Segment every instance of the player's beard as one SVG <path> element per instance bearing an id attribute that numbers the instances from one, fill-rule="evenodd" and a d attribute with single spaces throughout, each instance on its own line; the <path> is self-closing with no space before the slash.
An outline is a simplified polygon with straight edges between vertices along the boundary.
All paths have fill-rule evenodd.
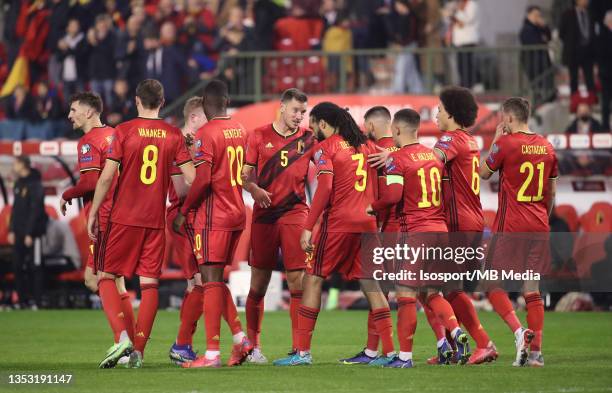
<path id="1" fill-rule="evenodd" d="M 320 129 L 316 133 L 316 137 L 317 141 L 321 142 L 325 140 L 325 136 Z"/>
<path id="2" fill-rule="evenodd" d="M 373 133 L 366 133 L 367 137 L 370 141 L 375 142 L 377 141 L 376 138 Z"/>

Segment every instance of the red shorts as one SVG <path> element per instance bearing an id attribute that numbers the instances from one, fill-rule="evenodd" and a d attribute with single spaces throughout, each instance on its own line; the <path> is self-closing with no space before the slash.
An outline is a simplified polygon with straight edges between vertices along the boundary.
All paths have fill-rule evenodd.
<path id="1" fill-rule="evenodd" d="M 98 260 L 99 270 L 119 276 L 130 278 L 135 274 L 139 276 L 158 279 L 160 277 L 165 248 L 165 229 L 137 227 L 113 223 L 109 223 L 107 230 L 107 240 L 105 246 L 101 247 Z"/>
<path id="2" fill-rule="evenodd" d="M 286 271 L 297 270 L 301 270 L 306 269 L 305 254 L 300 245 L 300 237 L 303 230 L 303 226 L 298 224 L 272 224 L 252 223 L 251 236 L 252 257 L 249 265 L 260 269 L 273 270 L 276 266 L 279 249 L 281 250 L 284 267 Z"/>
<path id="3" fill-rule="evenodd" d="M 397 285 L 416 288 L 427 287 L 440 287 L 447 283 L 440 276 L 444 274 L 457 272 L 457 268 L 454 260 L 447 261 L 443 259 L 443 251 L 448 245 L 448 233 L 442 232 L 419 232 L 407 233 L 403 232 L 399 243 L 406 244 L 413 249 L 416 249 L 419 253 L 415 260 L 413 255 L 409 255 L 407 259 L 395 264 L 396 273 L 400 273 L 404 274 L 396 282 Z M 407 273 L 412 273 L 412 275 L 407 275 Z"/>
<path id="4" fill-rule="evenodd" d="M 198 265 L 194 254 L 195 248 L 195 232 L 193 228 L 193 224 L 195 220 L 195 215 L 192 211 L 188 215 L 185 223 L 185 227 L 182 230 L 181 234 L 176 233 L 172 228 L 172 223 L 177 215 L 178 210 L 176 208 L 166 216 L 166 223 L 172 246 L 171 260 L 180 266 L 186 280 L 187 279 L 191 279 L 199 272 Z"/>
<path id="5" fill-rule="evenodd" d="M 106 236 L 107 235 L 106 231 L 108 222 L 108 218 L 103 218 L 105 219 L 100 219 L 96 242 L 89 240 L 89 250 L 88 257 L 86 262 L 86 266 L 93 270 L 93 274 L 97 273 L 98 267 L 96 262 L 98 258 L 98 254 L 100 251 L 101 247 L 104 247 Z"/>
<path id="6" fill-rule="evenodd" d="M 361 233 L 327 232 L 318 232 L 315 236 L 314 244 L 315 248 L 312 254 L 308 254 L 306 258 L 306 270 L 308 274 L 319 276 L 325 278 L 335 272 L 341 273 L 345 279 L 352 280 L 362 278 L 360 253 L 361 247 Z"/>
<path id="7" fill-rule="evenodd" d="M 501 278 L 501 270 L 518 272 L 519 273 L 524 273 L 530 270 L 541 275 L 547 274 L 551 272 L 550 258 L 549 232 L 519 233 L 498 233 L 494 235 L 491 241 L 487 255 L 486 262 L 486 269 L 498 270 Z"/>
<path id="8" fill-rule="evenodd" d="M 231 264 L 242 232 L 242 230 L 234 231 L 202 230 L 197 230 L 194 238 L 196 254 L 196 258 L 199 265 L 206 264 Z"/>

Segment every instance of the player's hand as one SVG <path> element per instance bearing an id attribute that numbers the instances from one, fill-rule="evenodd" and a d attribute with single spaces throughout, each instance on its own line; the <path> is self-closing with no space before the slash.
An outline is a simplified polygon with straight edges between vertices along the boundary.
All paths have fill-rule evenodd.
<path id="1" fill-rule="evenodd" d="M 252 196 L 254 200 L 259 206 L 263 208 L 267 208 L 271 206 L 271 199 L 272 193 L 269 192 L 262 188 L 258 187 L 254 187 L 252 194 Z"/>
<path id="2" fill-rule="evenodd" d="M 15 244 L 15 236 L 14 232 L 9 232 L 7 236 L 7 238 L 8 244 L 13 245 Z"/>
<path id="3" fill-rule="evenodd" d="M 390 155 L 390 151 L 386 149 L 376 145 L 376 149 L 380 151 L 378 153 L 374 153 L 369 155 L 367 160 L 370 165 L 371 166 L 375 168 L 380 168 L 385 166 L 388 159 Z"/>
<path id="4" fill-rule="evenodd" d="M 303 230 L 302 235 L 301 233 L 300 243 L 302 248 L 306 253 L 310 253 L 314 251 L 314 246 L 311 242 L 312 235 L 312 231 L 307 230 Z"/>
<path id="5" fill-rule="evenodd" d="M 63 216 L 67 215 L 66 214 L 66 205 L 71 205 L 71 200 L 64 200 L 62 197 L 60 200 L 60 211 Z"/>
<path id="6" fill-rule="evenodd" d="M 29 248 L 30 247 L 33 245 L 33 240 L 31 236 L 30 235 L 26 235 L 24 239 L 24 245 Z"/>
<path id="7" fill-rule="evenodd" d="M 97 216 L 96 214 L 90 214 L 88 218 L 87 228 L 89 237 L 92 241 L 96 241 L 96 235 L 98 227 Z"/>
<path id="8" fill-rule="evenodd" d="M 371 204 L 369 204 L 366 209 L 366 214 L 371 216 L 375 216 L 376 215 L 376 211 L 373 209 Z"/>
<path id="9" fill-rule="evenodd" d="M 173 231 L 176 233 L 181 234 L 181 229 L 184 225 L 186 220 L 185 216 L 180 212 L 179 211 L 176 217 L 173 221 L 172 228 L 173 226 Z"/>
<path id="10" fill-rule="evenodd" d="M 504 135 L 508 134 L 508 132 L 504 124 L 500 122 L 496 127 L 496 130 L 494 138 L 493 143 L 497 141 L 502 135 Z"/>

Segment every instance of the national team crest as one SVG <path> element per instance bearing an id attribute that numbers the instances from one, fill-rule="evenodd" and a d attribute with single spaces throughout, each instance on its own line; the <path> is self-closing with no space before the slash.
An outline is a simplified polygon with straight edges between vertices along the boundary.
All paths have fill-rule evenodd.
<path id="1" fill-rule="evenodd" d="M 91 146 L 89 144 L 85 144 L 81 146 L 81 154 L 84 155 L 90 152 L 91 150 Z"/>

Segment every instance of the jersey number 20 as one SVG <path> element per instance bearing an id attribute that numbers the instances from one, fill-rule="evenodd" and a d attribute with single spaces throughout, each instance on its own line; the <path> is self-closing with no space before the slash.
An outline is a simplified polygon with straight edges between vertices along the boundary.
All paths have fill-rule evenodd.
<path id="1" fill-rule="evenodd" d="M 227 146 L 227 153 L 229 161 L 230 173 L 230 181 L 232 186 L 238 185 L 242 186 L 243 182 L 241 176 L 244 158 L 244 151 L 242 146 Z M 234 164 L 236 164 L 236 169 L 234 169 Z"/>

